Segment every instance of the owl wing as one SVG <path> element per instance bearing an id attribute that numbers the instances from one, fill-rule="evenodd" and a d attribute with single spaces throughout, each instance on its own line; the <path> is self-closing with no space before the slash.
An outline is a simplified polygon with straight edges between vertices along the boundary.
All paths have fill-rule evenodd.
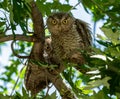
<path id="1" fill-rule="evenodd" d="M 85 47 L 86 47 L 90 46 L 92 41 L 91 32 L 89 25 L 89 24 L 79 19 L 75 19 L 76 28 L 83 42 Z"/>

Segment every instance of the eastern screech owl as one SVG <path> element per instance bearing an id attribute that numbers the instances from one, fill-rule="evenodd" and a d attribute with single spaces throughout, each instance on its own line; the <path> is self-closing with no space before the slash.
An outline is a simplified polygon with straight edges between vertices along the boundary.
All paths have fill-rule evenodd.
<path id="1" fill-rule="evenodd" d="M 85 61 L 79 50 L 86 50 L 91 44 L 91 40 L 90 29 L 89 25 L 85 22 L 81 20 L 77 19 L 73 17 L 70 14 L 66 13 L 60 12 L 58 13 L 54 13 L 48 17 L 47 21 L 47 25 L 49 32 L 50 30 L 51 35 L 52 43 L 51 41 L 52 51 L 52 57 L 55 62 L 59 64 L 62 60 L 66 59 L 76 63 L 83 64 Z"/>
<path id="2" fill-rule="evenodd" d="M 81 20 L 77 19 L 76 19 L 67 13 L 55 13 L 51 15 L 50 15 L 47 20 L 47 26 L 51 34 L 51 39 L 50 38 L 46 39 L 44 51 L 45 51 L 44 56 L 46 60 L 49 60 L 48 58 L 51 57 L 50 62 L 52 63 L 56 62 L 55 63 L 59 64 L 65 59 L 69 60 L 76 63 L 83 64 L 84 62 L 84 58 L 81 53 L 80 50 L 87 50 L 88 48 L 91 44 L 90 28 L 89 28 L 88 24 Z M 39 92 L 39 90 L 42 90 L 47 85 L 46 82 L 46 77 L 44 72 L 45 70 L 43 67 L 41 70 L 41 68 L 34 65 L 30 62 L 29 63 L 27 69 L 25 80 L 26 84 L 26 87 L 29 91 L 30 89 L 32 93 L 35 94 Z M 48 82 L 49 84 L 49 80 L 48 78 Z M 52 58 L 53 62 L 51 60 Z M 50 40 L 52 39 L 52 41 Z M 47 51 L 47 55 L 46 53 Z M 46 61 L 48 62 L 50 61 Z"/>

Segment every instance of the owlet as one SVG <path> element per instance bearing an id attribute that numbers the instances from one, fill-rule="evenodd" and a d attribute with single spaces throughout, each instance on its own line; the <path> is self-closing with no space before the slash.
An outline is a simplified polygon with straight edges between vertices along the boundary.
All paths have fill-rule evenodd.
<path id="1" fill-rule="evenodd" d="M 81 53 L 82 50 L 87 50 L 90 45 L 91 47 L 91 40 L 90 29 L 89 25 L 85 22 L 81 20 L 77 19 L 73 17 L 70 14 L 66 13 L 60 12 L 58 13 L 54 13 L 48 17 L 47 21 L 47 25 L 48 29 L 51 34 L 51 38 L 52 40 L 51 44 L 52 48 L 52 58 L 54 61 L 55 62 L 59 64 L 61 61 L 65 60 L 69 60 L 76 63 L 83 64 L 85 63 L 85 60 L 82 54 Z"/>

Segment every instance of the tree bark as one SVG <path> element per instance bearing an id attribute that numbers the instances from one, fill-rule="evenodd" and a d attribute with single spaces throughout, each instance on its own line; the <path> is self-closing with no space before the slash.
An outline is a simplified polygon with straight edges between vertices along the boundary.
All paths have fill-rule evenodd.
<path id="1" fill-rule="evenodd" d="M 33 63 L 33 61 L 40 61 L 40 62 L 44 61 L 43 53 L 44 49 L 43 50 L 44 46 L 45 35 L 44 28 L 43 19 L 42 15 L 38 9 L 35 3 L 36 2 L 31 2 L 31 12 L 33 24 L 34 34 L 33 34 L 35 41 L 31 52 L 30 57 L 28 60 L 28 63 L 25 76 L 25 83 L 26 89 L 31 91 L 33 95 L 34 94 L 35 95 L 36 94 L 41 90 L 46 87 L 46 81 L 45 77 L 46 78 L 44 70 L 45 70 L 44 68 L 40 67 Z"/>

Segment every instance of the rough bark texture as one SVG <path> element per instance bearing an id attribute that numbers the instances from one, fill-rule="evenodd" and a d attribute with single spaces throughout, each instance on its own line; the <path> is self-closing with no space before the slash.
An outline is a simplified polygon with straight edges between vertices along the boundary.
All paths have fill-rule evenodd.
<path id="1" fill-rule="evenodd" d="M 46 86 L 46 82 L 45 77 L 46 77 L 45 75 L 44 68 L 41 68 L 36 65 L 32 62 L 35 60 L 36 61 L 44 61 L 43 55 L 44 41 L 45 35 L 44 30 L 44 26 L 43 22 L 42 15 L 39 11 L 35 3 L 36 2 L 31 2 L 31 6 L 32 14 L 31 12 L 33 22 L 34 34 L 34 44 L 31 52 L 30 59 L 29 58 L 28 63 L 26 71 L 25 79 L 25 83 L 27 90 L 29 90 L 33 93 L 31 94 L 36 94 L 42 89 Z M 33 61 L 31 61 L 32 59 Z"/>
<path id="2" fill-rule="evenodd" d="M 48 72 L 50 71 L 46 68 L 41 66 L 36 66 L 38 65 L 33 62 L 34 60 L 37 61 L 44 61 L 43 55 L 44 49 L 43 50 L 44 46 L 44 42 L 45 36 L 43 20 L 42 14 L 41 14 L 36 5 L 35 2 L 31 2 L 31 6 L 32 14 L 31 12 L 33 22 L 34 30 L 34 43 L 29 60 L 28 59 L 28 63 L 25 76 L 25 83 L 26 89 L 31 91 L 33 95 L 35 95 L 41 90 L 46 87 L 49 83 L 50 82 L 52 82 L 57 89 L 60 93 L 63 98 L 64 99 L 75 99 L 75 97 L 73 93 L 69 90 L 63 82 L 63 81 L 59 74 L 66 68 L 62 68 L 65 66 L 60 66 L 60 68 L 56 70 L 53 70 L 53 72 Z"/>

